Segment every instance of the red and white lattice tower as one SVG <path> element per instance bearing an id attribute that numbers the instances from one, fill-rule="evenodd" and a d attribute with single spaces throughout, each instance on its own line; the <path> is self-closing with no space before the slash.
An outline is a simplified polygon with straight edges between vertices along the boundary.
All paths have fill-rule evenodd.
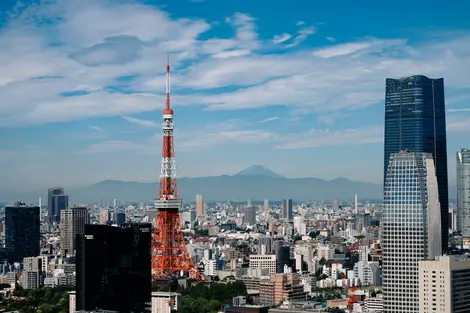
<path id="1" fill-rule="evenodd" d="M 173 111 L 170 105 L 170 74 L 169 55 L 167 59 L 166 76 L 166 95 L 165 108 L 163 111 L 163 125 L 162 130 L 163 134 L 162 155 L 160 179 L 159 197 L 155 201 L 155 205 L 157 210 L 156 221 L 152 242 L 152 274 L 154 279 L 167 279 L 174 276 L 181 276 L 185 275 L 200 281 L 202 278 L 191 258 L 187 250 L 182 231 L 179 212 L 182 202 L 178 197 L 176 178 L 176 169 L 174 149 L 174 138 L 173 133 L 174 129 L 173 116 Z"/>

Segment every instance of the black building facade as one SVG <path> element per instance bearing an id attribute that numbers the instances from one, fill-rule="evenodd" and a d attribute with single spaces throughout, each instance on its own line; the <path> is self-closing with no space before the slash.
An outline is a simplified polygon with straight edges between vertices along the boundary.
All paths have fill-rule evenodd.
<path id="1" fill-rule="evenodd" d="M 431 153 L 435 164 L 441 210 L 442 244 L 443 252 L 448 250 L 448 241 L 449 213 L 447 160 L 446 139 L 446 129 L 444 87 L 444 82 L 443 78 L 431 79 L 425 76 L 417 75 L 398 79 L 386 78 L 385 113 L 384 163 L 384 187 L 389 159 L 391 153 L 397 153 L 403 150 Z"/>
<path id="2" fill-rule="evenodd" d="M 77 235 L 76 282 L 76 310 L 93 310 L 97 309 L 124 312 L 144 312 L 145 305 L 151 301 L 151 224 L 125 224 L 120 227 L 101 225 L 85 225 L 85 231 L 83 235 Z"/>
<path id="3" fill-rule="evenodd" d="M 41 238 L 40 233 L 40 207 L 27 206 L 24 202 L 19 202 L 11 206 L 6 206 L 5 211 L 5 244 L 8 262 L 22 262 L 24 257 L 32 257 L 40 255 L 40 242 Z"/>
<path id="4" fill-rule="evenodd" d="M 68 207 L 68 196 L 64 194 L 64 189 L 59 187 L 55 187 L 57 188 L 52 188 L 48 189 L 48 221 L 52 223 L 53 222 L 60 223 L 60 212 Z"/>

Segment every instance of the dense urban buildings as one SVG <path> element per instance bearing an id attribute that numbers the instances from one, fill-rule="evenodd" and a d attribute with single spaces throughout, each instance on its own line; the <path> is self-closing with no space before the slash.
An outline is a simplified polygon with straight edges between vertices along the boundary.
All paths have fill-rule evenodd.
<path id="1" fill-rule="evenodd" d="M 418 75 L 397 79 L 387 78 L 386 83 L 385 110 L 384 168 L 384 183 L 386 176 L 390 155 L 407 149 L 411 151 L 430 153 L 434 158 L 439 189 L 439 197 L 441 213 L 442 250 L 447 252 L 449 218 L 447 156 L 446 125 L 444 90 L 444 78 L 434 79 Z"/>
<path id="2" fill-rule="evenodd" d="M 13 205 L 5 207 L 5 245 L 9 262 L 22 262 L 24 257 L 31 257 L 38 256 L 40 251 L 40 209 L 36 206 L 29 206 L 22 202 L 19 202 Z"/>
<path id="3" fill-rule="evenodd" d="M 461 234 L 465 238 L 470 238 L 470 150 L 466 149 L 462 149 L 457 152 L 457 213 L 458 217 L 457 222 L 457 227 Z"/>
<path id="4" fill-rule="evenodd" d="M 94 310 L 98 308 L 104 310 L 112 310 L 120 312 L 140 311 L 151 299 L 151 224 L 126 224 L 120 227 L 101 225 L 85 225 L 84 235 L 77 235 L 76 292 L 76 310 Z"/>
<path id="5" fill-rule="evenodd" d="M 433 259 L 442 253 L 440 225 L 440 212 L 438 192 L 438 186 L 433 159 L 431 153 L 424 153 L 403 151 L 399 153 L 391 153 L 386 178 L 382 224 L 383 278 L 384 302 L 384 313 L 399 313 L 418 312 L 419 282 L 418 261 Z"/>

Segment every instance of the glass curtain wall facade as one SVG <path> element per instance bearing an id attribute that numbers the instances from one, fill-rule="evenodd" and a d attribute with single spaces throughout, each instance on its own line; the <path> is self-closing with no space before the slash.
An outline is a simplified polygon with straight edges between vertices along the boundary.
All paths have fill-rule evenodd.
<path id="1" fill-rule="evenodd" d="M 459 230 L 464 238 L 470 238 L 470 149 L 462 149 L 457 152 L 457 215 L 458 213 L 457 226 L 458 230 Z"/>
<path id="2" fill-rule="evenodd" d="M 419 75 L 397 79 L 386 78 L 385 113 L 384 163 L 384 183 L 391 153 L 397 153 L 403 150 L 431 153 L 435 162 L 436 174 L 439 187 L 439 198 L 441 206 L 442 248 L 446 252 L 448 245 L 448 239 L 449 219 L 447 158 L 446 141 L 445 101 L 444 96 L 444 82 L 443 78 L 433 79 Z"/>
<path id="3" fill-rule="evenodd" d="M 438 194 L 438 186 L 432 154 L 411 152 L 392 153 L 389 160 L 385 186 L 383 220 L 382 227 L 383 271 L 384 313 L 398 313 L 419 312 L 419 260 L 433 259 L 441 254 L 440 209 Z"/>

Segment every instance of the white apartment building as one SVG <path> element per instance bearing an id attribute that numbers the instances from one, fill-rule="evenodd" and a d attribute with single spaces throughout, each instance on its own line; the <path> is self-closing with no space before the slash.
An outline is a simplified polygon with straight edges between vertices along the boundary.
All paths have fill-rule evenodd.
<path id="1" fill-rule="evenodd" d="M 276 274 L 276 257 L 275 253 L 270 255 L 250 255 L 249 258 L 249 268 L 257 268 L 262 269 L 266 268 L 269 270 L 269 274 Z"/>
<path id="2" fill-rule="evenodd" d="M 25 289 L 36 289 L 40 287 L 42 283 L 42 258 L 38 257 L 27 257 L 23 259 L 23 268 L 22 277 L 21 282 L 22 280 L 22 287 Z"/>
<path id="3" fill-rule="evenodd" d="M 360 261 L 354 265 L 354 277 L 359 279 L 362 286 L 371 285 L 381 285 L 381 270 L 378 262 L 374 262 Z"/>
<path id="4" fill-rule="evenodd" d="M 307 263 L 308 271 L 312 273 L 315 273 L 316 269 L 316 263 L 314 259 L 314 248 L 310 245 L 306 244 L 308 245 L 296 245 L 294 248 L 294 254 L 298 254 L 302 255 L 303 259 L 303 261 Z"/>
<path id="5" fill-rule="evenodd" d="M 175 310 L 178 311 L 181 309 L 182 304 L 182 300 L 181 294 L 172 292 L 152 292 L 151 309 L 151 313 L 170 313 Z"/>
<path id="6" fill-rule="evenodd" d="M 456 256 L 441 256 L 434 260 L 419 261 L 419 313 L 426 313 L 431 312 L 442 313 L 470 312 L 470 300 L 469 296 L 470 284 L 470 259 L 460 259 Z"/>
<path id="7" fill-rule="evenodd" d="M 323 258 L 326 260 L 332 259 L 334 256 L 334 247 L 333 247 L 329 245 L 324 245 L 318 244 L 317 249 L 317 259 L 321 259 Z"/>

